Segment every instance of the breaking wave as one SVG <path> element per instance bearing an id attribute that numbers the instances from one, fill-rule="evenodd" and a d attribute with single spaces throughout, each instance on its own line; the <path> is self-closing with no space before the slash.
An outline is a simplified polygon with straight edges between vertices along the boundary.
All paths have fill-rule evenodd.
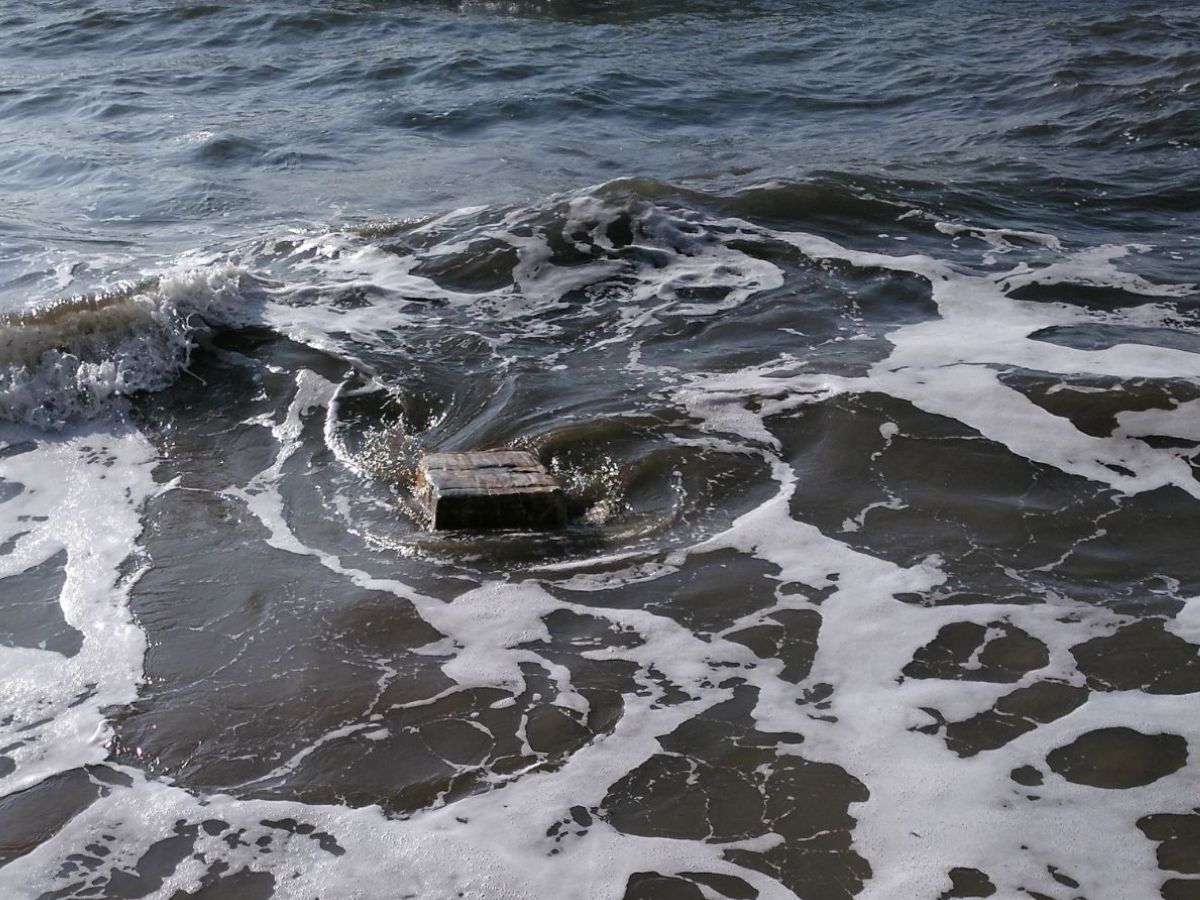
<path id="1" fill-rule="evenodd" d="M 107 293 L 59 301 L 48 306 L 0 317 L 0 418 L 56 430 L 71 421 L 92 418 L 112 409 L 114 404 L 139 392 L 161 390 L 185 369 L 198 339 L 212 329 L 246 322 L 248 274 L 231 264 L 219 264 L 176 271 Z"/>

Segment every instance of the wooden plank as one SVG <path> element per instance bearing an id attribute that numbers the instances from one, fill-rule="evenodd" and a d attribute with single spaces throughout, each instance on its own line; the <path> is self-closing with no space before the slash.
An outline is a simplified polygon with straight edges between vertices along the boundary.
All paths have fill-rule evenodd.
<path id="1" fill-rule="evenodd" d="M 433 530 L 493 530 L 497 529 L 544 530 L 565 527 L 567 515 L 562 485 L 543 467 L 534 454 L 526 451 L 497 450 L 471 452 L 430 454 L 422 459 L 417 471 L 416 496 L 427 512 Z"/>

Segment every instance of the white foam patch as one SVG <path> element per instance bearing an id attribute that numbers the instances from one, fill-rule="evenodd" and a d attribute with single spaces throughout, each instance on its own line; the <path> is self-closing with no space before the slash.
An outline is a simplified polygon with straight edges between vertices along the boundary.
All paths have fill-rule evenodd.
<path id="1" fill-rule="evenodd" d="M 327 233 L 300 241 L 288 253 L 294 271 L 317 284 L 382 291 L 404 302 L 339 310 L 307 303 L 315 291 L 311 285 L 286 284 L 274 292 L 280 304 L 267 311 L 267 323 L 289 335 L 325 350 L 337 347 L 327 334 L 334 330 L 355 341 L 374 345 L 382 335 L 439 321 L 435 305 L 463 310 L 492 323 L 510 323 L 523 335 L 556 335 L 562 326 L 538 318 L 549 311 L 568 312 L 567 298 L 600 285 L 621 284 L 621 290 L 613 295 L 623 307 L 611 334 L 593 346 L 636 340 L 638 331 L 669 316 L 714 316 L 738 306 L 759 292 L 782 285 L 782 274 L 776 266 L 730 246 L 701 229 L 693 229 L 664 209 L 645 202 L 625 208 L 589 196 L 564 200 L 567 212 L 561 231 L 580 248 L 614 249 L 606 228 L 621 215 L 628 215 L 636 232 L 630 248 L 661 257 L 665 263 L 656 267 L 626 258 L 594 258 L 578 265 L 562 266 L 551 261 L 555 253 L 545 227 L 538 222 L 540 208 L 515 210 L 472 227 L 466 234 L 405 255 L 382 249 L 351 233 Z M 468 293 L 447 288 L 417 271 L 423 262 L 449 255 L 471 253 L 475 246 L 488 243 L 513 247 L 518 252 L 511 285 Z M 700 300 L 692 293 L 699 289 L 713 294 L 711 299 Z M 488 338 L 496 346 L 504 339 Z"/>
<path id="2" fill-rule="evenodd" d="M 391 899 L 400 885 L 405 895 L 438 900 L 531 900 L 550 897 L 619 900 L 628 874 L 660 867 L 669 869 L 701 863 L 711 871 L 735 873 L 753 885 L 766 900 L 784 900 L 793 896 L 771 879 L 720 860 L 720 849 L 690 842 L 621 836 L 599 822 L 555 856 L 549 856 L 550 842 L 521 813 L 548 820 L 546 809 L 535 809 L 509 791 L 512 801 L 508 810 L 493 802 L 481 807 L 471 799 L 407 822 L 387 820 L 375 809 L 354 810 L 265 801 L 240 801 L 220 794 L 199 799 L 174 787 L 139 779 L 133 788 L 116 790 L 71 821 L 55 839 L 0 871 L 0 885 L 22 893 L 29 885 L 49 884 L 60 867 L 59 847 L 103 844 L 114 852 L 96 861 L 86 880 L 101 880 L 117 871 L 129 871 L 149 846 L 176 835 L 176 822 L 222 821 L 232 826 L 215 835 L 199 829 L 189 856 L 165 879 L 152 896 L 169 897 L 177 891 L 197 891 L 212 861 L 226 861 L 232 874 L 244 870 L 273 874 L 276 897 L 286 900 L 324 896 Z M 778 842 L 775 838 L 734 842 L 724 847 L 763 850 Z M 308 835 L 262 824 L 291 818 L 310 828 Z M 322 836 L 336 840 L 336 849 L 321 847 Z M 237 847 L 230 847 L 225 838 L 240 831 Z M 269 855 L 256 843 L 269 837 Z M 116 841 L 97 841 L 101 833 L 116 837 Z"/>
<path id="3" fill-rule="evenodd" d="M 1125 411 L 1117 415 L 1118 433 L 1132 437 L 1167 436 L 1200 442 L 1200 399 L 1177 404 L 1172 409 L 1156 409 Z"/>
<path id="4" fill-rule="evenodd" d="M 1022 279 L 1104 284 L 1155 296 L 1187 297 L 1196 290 L 1192 285 L 1154 285 L 1115 269 L 1112 261 L 1125 254 L 1124 248 L 1100 248 L 1029 273 L 1024 265 L 1006 275 L 977 276 L 958 272 L 943 263 L 923 255 L 895 256 L 846 249 L 827 239 L 813 235 L 791 233 L 777 235 L 812 258 L 841 260 L 856 266 L 916 274 L 928 280 L 940 317 L 891 330 L 886 337 L 895 349 L 860 379 L 806 374 L 778 377 L 796 366 L 792 359 L 736 374 L 693 378 L 681 398 L 691 412 L 704 418 L 712 429 L 773 442 L 761 419 L 838 393 L 879 392 L 907 401 L 926 412 L 955 419 L 1021 456 L 1132 494 L 1172 485 L 1200 499 L 1200 488 L 1185 458 L 1175 449 L 1154 449 L 1121 430 L 1106 439 L 1081 432 L 1068 419 L 1052 414 L 1000 379 L 1002 373 L 1028 371 L 1070 378 L 1080 376 L 1159 379 L 1200 378 L 1200 354 L 1140 344 L 1121 344 L 1101 350 L 1079 350 L 1032 339 L 1031 335 L 1048 327 L 1114 320 L 1110 314 L 1095 314 L 1075 306 L 1011 300 L 1000 285 Z M 741 398 L 751 395 L 768 397 L 760 414 L 741 408 Z"/>
<path id="5" fill-rule="evenodd" d="M 66 551 L 65 581 L 58 599 L 65 622 L 82 634 L 82 647 L 72 658 L 47 650 L 0 647 L 0 702 L 5 714 L 0 730 L 0 744 L 17 767 L 0 781 L 0 796 L 33 785 L 54 774 L 105 759 L 111 729 L 100 709 L 134 701 L 141 678 L 145 638 L 131 618 L 126 597 L 137 570 L 122 575 L 120 565 L 132 551 L 142 527 L 138 517 L 143 503 L 157 490 L 150 473 L 155 454 L 144 438 L 129 430 L 87 429 L 52 439 L 12 426 L 1 426 L 0 438 L 12 445 L 36 439 L 36 448 L 0 461 L 3 479 L 23 485 L 20 493 L 0 506 L 0 544 L 17 537 L 13 552 L 0 558 L 0 578 L 17 575 Z"/>
<path id="6" fill-rule="evenodd" d="M 984 242 L 999 252 L 1008 253 L 1017 249 L 1016 241 L 1037 244 L 1056 251 L 1063 249 L 1060 240 L 1054 235 L 1034 231 L 983 227 L 960 223 L 936 222 L 934 227 L 941 233 L 953 236 L 966 235 Z"/>
<path id="7" fill-rule="evenodd" d="M 1167 628 L 1178 636 L 1194 644 L 1200 645 L 1200 597 L 1191 597 L 1186 599 L 1184 607 L 1175 618 L 1167 623 Z"/>

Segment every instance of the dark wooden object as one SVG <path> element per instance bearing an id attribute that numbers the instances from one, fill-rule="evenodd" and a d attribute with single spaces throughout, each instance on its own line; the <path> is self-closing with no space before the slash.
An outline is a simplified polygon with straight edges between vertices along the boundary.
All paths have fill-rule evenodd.
<path id="1" fill-rule="evenodd" d="M 431 454 L 423 458 L 418 468 L 415 494 L 428 513 L 432 528 L 436 530 L 489 530 L 500 529 L 545 530 L 560 528 L 566 525 L 566 505 L 561 484 L 542 466 L 533 453 L 505 450 L 476 452 Z"/>

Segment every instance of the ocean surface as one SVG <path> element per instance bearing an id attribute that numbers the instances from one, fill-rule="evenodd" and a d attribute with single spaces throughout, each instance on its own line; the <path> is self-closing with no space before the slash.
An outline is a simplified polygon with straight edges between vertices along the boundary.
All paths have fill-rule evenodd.
<path id="1" fill-rule="evenodd" d="M 1197 900 L 1200 888 L 1200 3 L 545 0 L 535 2 L 0 0 L 0 897 L 246 900 L 941 900 L 982 897 L 1064 900 Z M 570 527 L 548 534 L 428 532 L 412 499 L 413 469 L 424 452 L 528 448 L 567 484 Z"/>

